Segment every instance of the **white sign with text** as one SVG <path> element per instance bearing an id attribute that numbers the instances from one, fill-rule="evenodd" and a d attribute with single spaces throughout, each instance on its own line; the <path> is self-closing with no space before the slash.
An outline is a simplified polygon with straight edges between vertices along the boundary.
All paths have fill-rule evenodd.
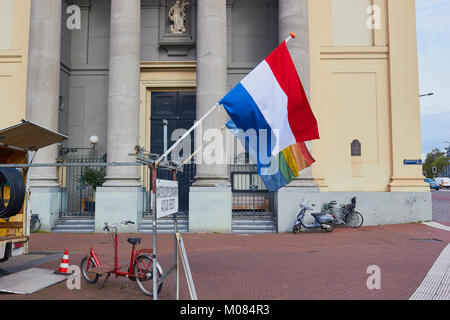
<path id="1" fill-rule="evenodd" d="M 156 194 L 157 218 L 164 217 L 168 215 L 173 214 L 178 212 L 178 183 L 179 182 L 175 181 L 156 179 Z"/>

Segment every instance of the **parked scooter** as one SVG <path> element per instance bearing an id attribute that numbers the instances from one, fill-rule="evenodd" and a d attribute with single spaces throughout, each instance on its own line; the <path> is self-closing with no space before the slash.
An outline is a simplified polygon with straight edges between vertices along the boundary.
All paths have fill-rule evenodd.
<path id="1" fill-rule="evenodd" d="M 307 229 L 320 228 L 325 231 L 330 232 L 334 230 L 335 224 L 332 216 L 329 212 L 311 213 L 314 218 L 314 222 L 310 224 L 304 222 L 305 211 L 312 211 L 313 209 L 300 204 L 300 211 L 294 224 L 293 233 L 298 234 L 301 230 L 302 227 Z M 311 206 L 315 206 L 314 204 Z"/>

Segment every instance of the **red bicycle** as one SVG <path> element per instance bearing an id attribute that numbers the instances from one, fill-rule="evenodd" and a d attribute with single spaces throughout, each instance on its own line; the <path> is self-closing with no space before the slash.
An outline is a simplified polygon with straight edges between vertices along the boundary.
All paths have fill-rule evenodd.
<path id="1" fill-rule="evenodd" d="M 114 226 L 110 226 L 106 221 L 103 230 L 111 236 L 107 238 L 111 241 L 114 248 L 114 262 L 109 264 L 103 264 L 98 255 L 94 252 L 93 248 L 90 248 L 89 254 L 81 260 L 81 269 L 83 276 L 88 283 L 93 284 L 97 282 L 100 276 L 107 275 L 102 288 L 112 273 L 117 277 L 122 276 L 137 282 L 138 286 L 145 295 L 153 296 L 153 249 L 143 249 L 135 250 L 135 247 L 141 243 L 141 238 L 128 238 L 127 240 L 132 246 L 129 265 L 119 265 L 118 260 L 118 236 L 117 229 L 120 224 L 128 225 L 135 223 L 131 221 L 122 220 Z M 158 293 L 161 291 L 163 283 L 161 277 L 163 272 L 161 266 L 157 263 L 158 276 L 159 282 L 158 289 Z"/>

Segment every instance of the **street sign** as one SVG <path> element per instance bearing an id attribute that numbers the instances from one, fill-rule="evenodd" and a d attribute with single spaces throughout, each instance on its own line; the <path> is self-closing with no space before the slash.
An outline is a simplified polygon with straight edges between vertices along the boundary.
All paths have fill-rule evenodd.
<path id="1" fill-rule="evenodd" d="M 178 212 L 178 182 L 176 181 L 156 179 L 156 203 L 157 209 L 156 211 L 157 215 L 157 219 L 168 215 L 173 214 Z"/>
<path id="2" fill-rule="evenodd" d="M 404 161 L 404 165 L 422 165 L 423 163 L 421 159 L 413 160 L 409 160 L 405 159 Z"/>

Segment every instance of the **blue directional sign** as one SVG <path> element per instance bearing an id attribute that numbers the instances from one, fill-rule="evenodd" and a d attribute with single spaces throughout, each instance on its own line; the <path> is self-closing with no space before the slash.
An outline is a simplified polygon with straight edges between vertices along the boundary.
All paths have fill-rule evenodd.
<path id="1" fill-rule="evenodd" d="M 422 165 L 423 163 L 421 159 L 413 160 L 407 160 L 405 159 L 403 163 L 405 164 L 403 165 Z"/>

